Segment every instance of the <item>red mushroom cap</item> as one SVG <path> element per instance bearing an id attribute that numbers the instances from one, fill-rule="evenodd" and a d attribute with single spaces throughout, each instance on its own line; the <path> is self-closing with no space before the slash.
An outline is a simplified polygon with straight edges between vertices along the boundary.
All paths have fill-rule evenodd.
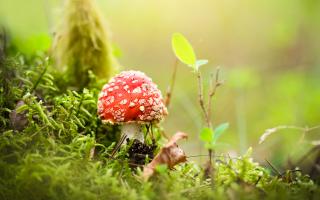
<path id="1" fill-rule="evenodd" d="M 99 116 L 104 122 L 115 123 L 138 122 L 143 123 L 155 121 L 159 121 L 167 114 L 167 110 L 163 102 L 161 91 L 157 87 L 157 85 L 152 82 L 151 78 L 147 77 L 143 72 L 137 71 L 124 71 L 111 79 L 109 83 L 105 84 L 99 96 L 98 103 L 98 112 Z"/>

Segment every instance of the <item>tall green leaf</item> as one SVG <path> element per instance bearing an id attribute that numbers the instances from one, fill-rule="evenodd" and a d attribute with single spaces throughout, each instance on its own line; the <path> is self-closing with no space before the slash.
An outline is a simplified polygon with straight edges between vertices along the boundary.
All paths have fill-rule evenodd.
<path id="1" fill-rule="evenodd" d="M 196 56 L 195 54 L 192 46 L 186 38 L 180 33 L 174 33 L 172 37 L 172 48 L 177 58 L 183 63 L 191 67 L 196 70 Z"/>

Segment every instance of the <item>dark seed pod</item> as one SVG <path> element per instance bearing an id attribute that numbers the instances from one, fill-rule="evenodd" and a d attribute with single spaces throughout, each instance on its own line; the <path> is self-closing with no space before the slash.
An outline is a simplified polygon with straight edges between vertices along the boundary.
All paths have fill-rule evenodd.
<path id="1" fill-rule="evenodd" d="M 140 165 L 144 165 L 147 157 L 150 159 L 153 159 L 154 155 L 154 149 L 155 151 L 154 145 L 152 146 L 148 146 L 148 145 L 143 143 L 136 139 L 135 138 L 131 146 L 128 151 L 128 158 L 130 159 L 131 167 L 135 168 L 136 167 Z M 126 141 L 129 142 L 129 140 Z"/>

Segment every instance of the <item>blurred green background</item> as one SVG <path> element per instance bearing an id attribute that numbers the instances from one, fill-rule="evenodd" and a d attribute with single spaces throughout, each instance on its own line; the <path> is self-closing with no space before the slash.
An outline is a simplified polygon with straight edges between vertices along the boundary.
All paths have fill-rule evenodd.
<path id="1" fill-rule="evenodd" d="M 221 78 L 225 79 L 225 84 L 218 90 L 213 103 L 213 123 L 230 122 L 230 128 L 220 141 L 217 151 L 234 155 L 242 153 L 250 146 L 252 146 L 257 160 L 263 161 L 267 159 L 280 166 L 285 165 L 288 159 L 295 161 L 312 147 L 310 141 L 319 139 L 319 131 L 315 130 L 307 134 L 305 138 L 301 140 L 302 132 L 291 130 L 282 130 L 269 137 L 265 143 L 258 145 L 260 135 L 268 128 L 280 125 L 313 126 L 320 124 L 320 2 L 316 0 L 195 0 L 96 0 L 110 28 L 115 45 L 122 50 L 119 60 L 126 69 L 134 69 L 144 71 L 157 83 L 164 94 L 171 76 L 175 59 L 171 49 L 171 37 L 173 32 L 181 32 L 191 41 L 199 58 L 209 59 L 209 65 L 203 66 L 204 81 L 208 82 L 210 73 L 220 66 L 222 71 Z M 63 1 L 59 0 L 0 0 L 0 21 L 10 32 L 12 41 L 23 53 L 31 54 L 38 50 L 45 50 L 50 47 L 51 38 L 60 15 Z M 206 153 L 198 137 L 203 122 L 197 98 L 198 91 L 196 78 L 189 68 L 179 63 L 177 79 L 169 115 L 163 124 L 167 134 L 171 135 L 178 130 L 186 132 L 190 135 L 188 141 L 181 144 L 189 155 L 200 155 Z M 205 161 L 206 157 L 197 157 L 190 160 Z"/>

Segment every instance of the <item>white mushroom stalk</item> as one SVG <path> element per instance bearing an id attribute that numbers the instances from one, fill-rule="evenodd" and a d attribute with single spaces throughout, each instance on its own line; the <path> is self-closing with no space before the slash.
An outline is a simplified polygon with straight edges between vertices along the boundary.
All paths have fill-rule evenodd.
<path id="1" fill-rule="evenodd" d="M 133 122 L 131 123 L 127 123 L 123 125 L 122 126 L 121 131 L 122 137 L 126 136 L 125 137 L 130 139 L 131 140 L 137 139 L 138 140 L 141 142 L 144 142 L 144 133 L 143 135 L 141 124 L 135 123 L 137 122 Z"/>
<path id="2" fill-rule="evenodd" d="M 141 125 L 148 123 L 155 123 L 161 121 L 167 113 L 167 109 L 164 104 L 161 92 L 157 87 L 157 85 L 152 82 L 152 80 L 143 73 L 139 71 L 124 71 L 112 78 L 103 88 L 100 94 L 98 102 L 98 113 L 103 122 L 122 125 L 122 136 L 126 135 L 130 139 L 137 139 L 142 142 L 144 142 L 144 136 Z"/>

